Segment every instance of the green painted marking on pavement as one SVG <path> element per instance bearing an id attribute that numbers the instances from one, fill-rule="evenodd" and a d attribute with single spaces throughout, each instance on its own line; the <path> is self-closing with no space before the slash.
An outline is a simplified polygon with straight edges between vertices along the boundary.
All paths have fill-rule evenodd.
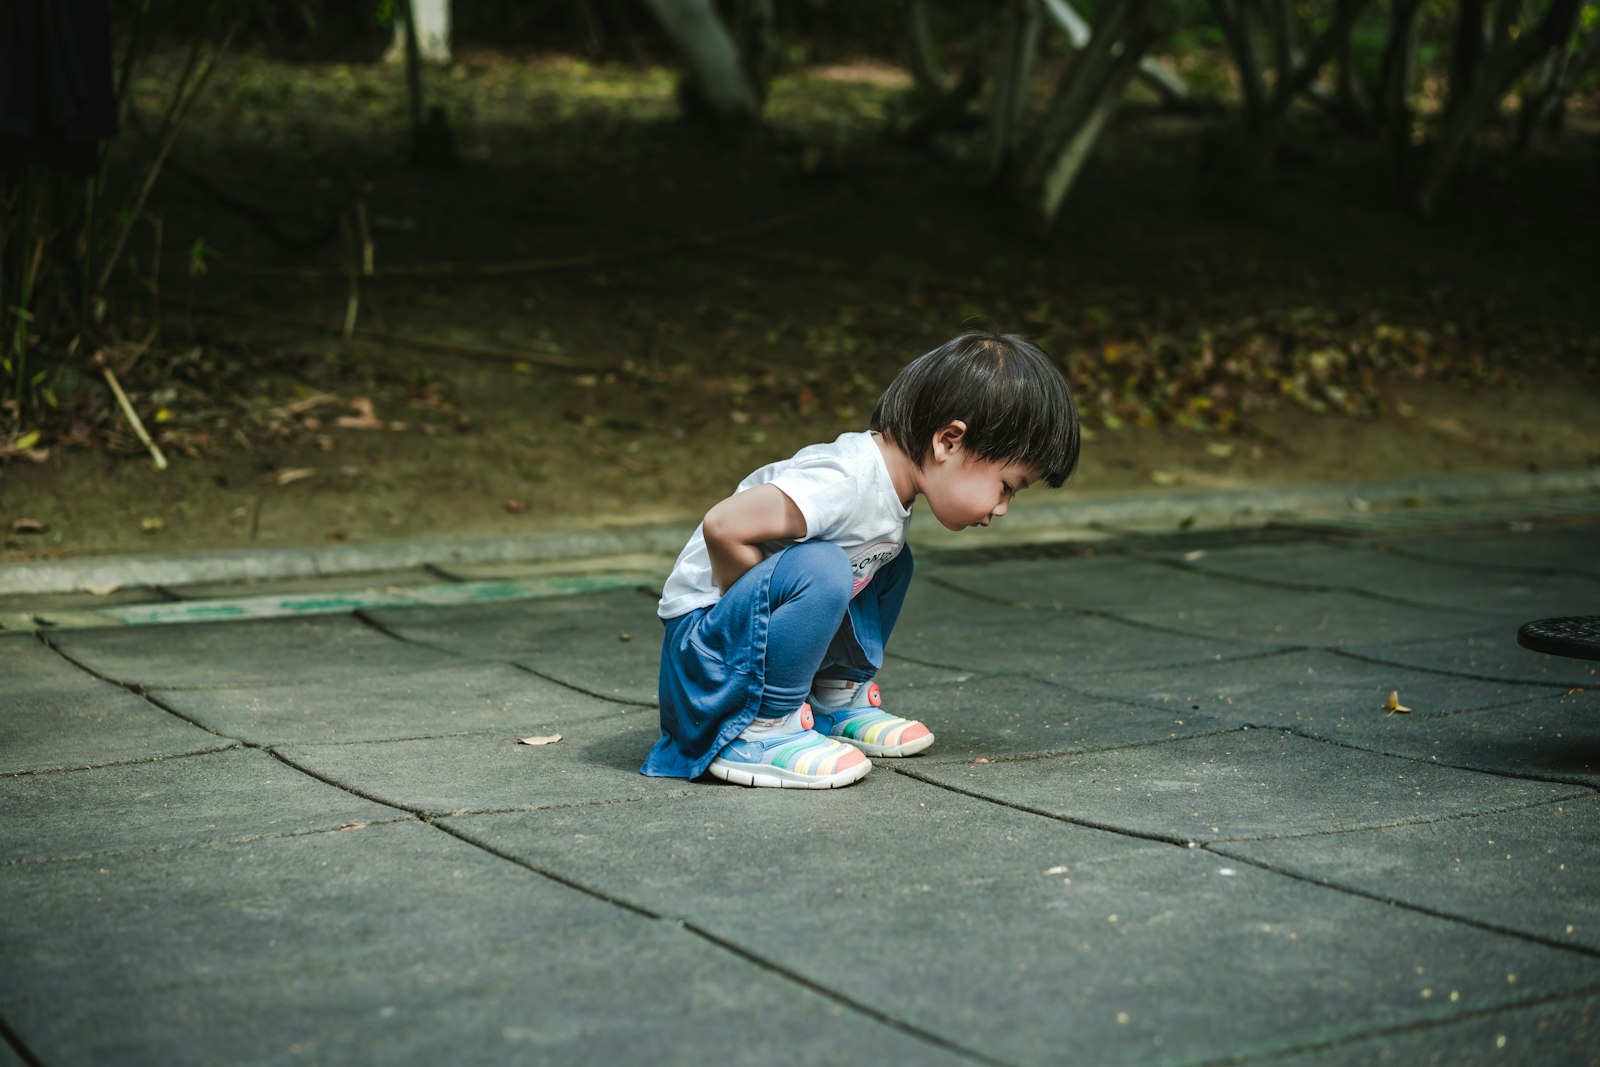
<path id="1" fill-rule="evenodd" d="M 476 604 L 582 594 L 637 587 L 655 582 L 657 575 L 610 574 L 471 582 L 443 583 L 435 585 L 344 591 L 320 595 L 263 594 L 258 596 L 115 606 L 100 609 L 94 614 L 129 626 L 240 619 L 259 619 L 340 614 L 373 609 Z"/>

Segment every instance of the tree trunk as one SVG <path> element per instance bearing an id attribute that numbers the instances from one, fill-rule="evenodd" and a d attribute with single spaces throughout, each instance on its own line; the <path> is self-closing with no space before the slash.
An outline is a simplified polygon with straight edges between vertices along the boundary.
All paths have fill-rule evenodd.
<path id="1" fill-rule="evenodd" d="M 924 144 L 940 130 L 963 124 L 968 118 L 968 107 L 983 89 L 987 65 L 983 48 L 974 43 L 954 87 L 949 84 L 927 16 L 924 0 L 912 0 L 908 8 L 908 25 L 914 77 L 925 98 L 918 115 L 904 135 L 911 144 Z M 979 33 L 985 28 L 980 24 Z"/>
<path id="2" fill-rule="evenodd" d="M 1523 98 L 1519 110 L 1515 149 L 1519 154 L 1525 151 L 1537 126 L 1554 115 L 1570 84 L 1574 74 L 1581 73 L 1591 54 L 1600 30 L 1589 33 L 1582 44 L 1574 48 L 1564 46 L 1552 51 L 1545 59 L 1537 89 Z M 1574 25 L 1570 28 L 1569 39 L 1577 36 L 1581 25 L 1582 7 L 1573 9 Z"/>
<path id="3" fill-rule="evenodd" d="M 1376 105 L 1380 123 L 1389 141 L 1397 186 L 1404 196 L 1410 196 L 1414 181 L 1415 162 L 1412 129 L 1413 115 L 1409 102 L 1409 94 L 1414 72 L 1421 0 L 1392 0 L 1387 43 L 1380 68 Z"/>
<path id="4" fill-rule="evenodd" d="M 935 99 L 948 91 L 948 80 L 943 69 L 929 23 L 926 0 L 911 0 L 908 9 L 908 15 L 912 72 L 917 86 L 929 99 Z"/>
<path id="5" fill-rule="evenodd" d="M 410 0 L 409 4 L 396 4 L 394 38 L 387 58 L 394 62 L 406 53 L 408 25 L 414 26 L 419 51 L 422 58 L 430 62 L 447 63 L 451 58 L 451 15 L 450 0 Z"/>
<path id="6" fill-rule="evenodd" d="M 1487 0 L 1460 0 L 1460 7 L 1452 46 L 1450 72 L 1450 91 L 1444 113 L 1447 119 L 1470 98 L 1478 77 L 1488 41 L 1487 12 Z"/>
<path id="7" fill-rule="evenodd" d="M 1264 115 L 1266 94 L 1254 42 L 1250 17 L 1244 0 L 1211 0 L 1211 5 L 1232 54 L 1240 76 L 1240 86 L 1244 104 L 1246 129 L 1253 129 Z"/>
<path id="8" fill-rule="evenodd" d="M 1492 41 L 1473 80 L 1473 89 L 1448 116 L 1427 165 L 1416 187 L 1416 207 L 1425 218 L 1431 216 L 1441 192 L 1456 179 L 1480 131 L 1514 83 L 1549 51 L 1566 47 L 1575 28 L 1577 12 L 1584 0 L 1553 0 L 1536 29 L 1512 36 L 1510 19 L 1501 20 L 1502 31 Z M 1502 6 L 1502 15 L 1519 5 L 1510 1 Z"/>
<path id="9" fill-rule="evenodd" d="M 643 0 L 685 62 L 693 86 L 712 115 L 725 122 L 747 122 L 759 120 L 761 107 L 758 97 L 745 75 L 735 43 L 710 0 Z"/>
<path id="10" fill-rule="evenodd" d="M 990 180 L 996 180 L 1010 163 L 1018 143 L 1027 85 L 1038 45 L 1039 29 L 1039 8 L 1035 0 L 1006 0 L 1002 16 L 999 54 L 993 81 L 988 173 Z"/>
<path id="11" fill-rule="evenodd" d="M 1063 74 L 1035 134 L 1018 182 L 1021 195 L 1032 205 L 1044 227 L 1049 228 L 1110 115 L 1114 112 L 1149 43 L 1145 0 L 1105 0 L 1098 10 L 1089 43 Z"/>
<path id="12" fill-rule="evenodd" d="M 1158 94 L 1166 104 L 1171 105 L 1188 99 L 1190 95 L 1188 83 L 1174 70 L 1154 57 L 1146 55 L 1140 60 L 1137 76 Z M 1088 24 L 1067 0 L 1039 0 L 1045 11 L 1065 33 L 1075 50 L 1082 50 L 1089 42 L 1092 35 Z"/>
<path id="13" fill-rule="evenodd" d="M 1321 69 L 1348 39 L 1363 7 L 1370 0 L 1337 0 L 1332 20 L 1312 44 L 1308 52 L 1296 62 L 1284 58 L 1294 50 L 1286 27 L 1274 34 L 1280 41 L 1278 68 L 1280 72 L 1269 97 L 1259 104 L 1255 114 L 1247 117 L 1236 165 L 1245 176 L 1258 175 L 1277 153 L 1287 129 L 1289 111 L 1295 99 L 1307 91 Z M 1241 23 L 1242 30 L 1248 35 L 1248 26 Z"/>
<path id="14" fill-rule="evenodd" d="M 774 17 L 773 0 L 738 0 L 736 19 L 736 31 L 742 70 L 761 105 L 766 102 L 773 71 L 773 60 L 771 48 L 771 34 Z"/>

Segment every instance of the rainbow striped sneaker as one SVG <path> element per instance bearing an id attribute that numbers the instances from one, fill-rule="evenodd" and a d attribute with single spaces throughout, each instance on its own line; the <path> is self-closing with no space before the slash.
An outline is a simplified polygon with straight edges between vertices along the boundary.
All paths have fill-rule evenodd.
<path id="1" fill-rule="evenodd" d="M 882 699 L 877 683 L 869 681 L 858 685 L 850 704 L 843 707 L 818 706 L 816 713 L 819 731 L 855 747 L 871 757 L 902 757 L 922 752 L 933 744 L 935 737 L 923 723 L 896 716 L 881 710 Z M 846 689 L 851 683 L 819 679 L 815 683 L 811 701 L 817 702 L 816 689 Z"/>
<path id="2" fill-rule="evenodd" d="M 823 789 L 842 787 L 858 781 L 870 771 L 871 763 L 856 749 L 824 736 L 813 729 L 814 720 L 809 704 L 802 707 L 758 738 L 739 737 L 725 747 L 709 765 L 708 771 L 712 776 L 735 784 L 756 787 Z"/>

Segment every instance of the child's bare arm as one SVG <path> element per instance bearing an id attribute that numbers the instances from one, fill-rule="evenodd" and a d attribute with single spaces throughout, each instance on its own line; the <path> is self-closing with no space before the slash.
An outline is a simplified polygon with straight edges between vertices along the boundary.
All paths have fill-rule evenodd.
<path id="1" fill-rule="evenodd" d="M 759 545 L 767 541 L 802 538 L 807 534 L 806 520 L 793 500 L 774 485 L 764 484 L 728 497 L 713 507 L 705 517 L 703 531 L 716 584 L 724 593 L 731 588 L 735 581 L 765 557 Z"/>

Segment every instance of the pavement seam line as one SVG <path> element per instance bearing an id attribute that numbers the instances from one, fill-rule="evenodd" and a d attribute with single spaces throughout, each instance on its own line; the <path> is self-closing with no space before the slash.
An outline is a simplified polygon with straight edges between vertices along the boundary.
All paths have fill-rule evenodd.
<path id="1" fill-rule="evenodd" d="M 11 1049 L 26 1067 L 45 1067 L 43 1063 L 22 1040 L 3 1015 L 0 1015 L 0 1042 Z"/>
<path id="2" fill-rule="evenodd" d="M 273 746 L 258 746 L 270 756 L 291 769 L 358 798 L 406 813 L 416 818 L 426 820 L 425 813 L 416 808 L 386 800 L 326 776 L 311 769 L 300 765 Z"/>
<path id="3" fill-rule="evenodd" d="M 132 857 L 167 854 L 206 848 L 246 845 L 264 841 L 291 839 L 330 833 L 347 832 L 354 829 L 399 824 L 416 821 L 415 815 L 404 815 L 360 823 L 356 826 L 326 827 L 246 835 L 238 837 L 114 849 L 96 850 L 63 855 L 50 855 L 0 861 L 0 869 L 8 868 L 79 862 L 99 858 Z"/>
<path id="4" fill-rule="evenodd" d="M 1513 565 L 1493 564 L 1486 568 L 1517 576 L 1578 577 L 1592 581 L 1600 580 L 1600 574 L 1568 567 L 1522 567 Z M 1416 560 L 1451 566 L 1457 566 L 1473 571 L 1479 570 L 1481 565 L 1442 559 L 1409 549 L 1405 544 L 1387 544 L 1383 552 Z"/>
<path id="5" fill-rule="evenodd" d="M 1402 900 L 1355 886 L 1315 876 L 1273 863 L 1257 859 L 1229 850 L 1220 843 L 1216 845 L 1203 845 L 1204 851 L 1274 874 L 1335 891 L 1365 898 L 1388 906 L 1401 908 L 1435 918 L 1471 927 L 1499 935 L 1593 958 L 1600 959 L 1600 948 L 1565 942 L 1549 937 Z"/>
<path id="6" fill-rule="evenodd" d="M 1014 1067 L 1011 1064 L 926 1031 L 877 1009 L 859 1003 L 818 982 L 723 938 L 687 919 L 670 916 L 601 891 L 496 848 L 459 829 L 424 820 L 428 825 L 465 843 L 523 869 L 611 905 L 655 921 L 671 923 L 709 944 L 748 961 L 761 969 L 804 987 L 852 1012 L 866 1017 L 916 1039 L 992 1067 Z"/>
<path id="7" fill-rule="evenodd" d="M 1293 840 L 1437 823 L 1502 814 L 1592 797 L 1599 790 L 1587 785 L 1576 785 L 1576 792 L 1563 796 L 1514 805 L 1485 808 L 1439 816 L 1366 824 L 1347 828 L 1229 838 L 1217 842 L 1183 839 L 1065 815 L 1006 800 L 927 777 L 925 773 L 896 765 L 895 771 L 922 783 L 990 803 L 1061 822 L 1182 847 L 1208 849 L 1229 841 L 1244 842 Z M 1435 766 L 1407 756 L 1398 756 L 1298 732 L 1291 727 L 1244 725 L 1236 729 L 1220 731 L 1195 737 L 1217 736 L 1254 731 L 1271 731 L 1309 741 L 1325 743 L 1385 758 L 1398 759 L 1420 766 Z M 1161 739 L 1122 747 L 1132 748 L 1190 740 L 1194 737 Z M 1455 768 L 1520 781 L 1527 780 L 1521 776 L 1500 774 L 1468 768 Z M 956 763 L 943 763 L 941 767 L 961 766 Z M 1060 758 L 1041 756 L 1032 758 Z"/>
<path id="8" fill-rule="evenodd" d="M 615 704 L 623 704 L 630 707 L 649 708 L 657 708 L 658 704 L 654 701 L 647 702 L 612 694 L 608 695 L 584 688 L 566 680 L 552 676 L 522 663 L 507 661 L 509 666 L 583 695 Z"/>
<path id="9" fill-rule="evenodd" d="M 1519 678 L 1463 672 L 1423 666 L 1416 666 L 1383 659 L 1370 655 L 1343 648 L 1334 647 L 1326 650 L 1336 655 L 1353 660 L 1380 666 L 1399 668 L 1456 678 L 1501 683 L 1511 683 L 1532 686 L 1547 686 L 1554 690 L 1566 691 L 1575 687 L 1543 679 Z M 1459 637 L 1469 639 L 1478 635 L 1465 633 Z M 1529 655 L 1537 655 L 1530 651 Z"/>
<path id="10" fill-rule="evenodd" d="M 466 808 L 424 813 L 427 819 L 450 819 L 472 817 L 485 815 L 522 814 L 551 811 L 568 811 L 656 801 L 662 799 L 681 799 L 693 795 L 694 790 L 687 788 L 657 795 L 602 798 L 589 800 L 493 808 Z"/>
<path id="11" fill-rule="evenodd" d="M 1224 659 L 1215 656 L 1155 664 L 1147 664 L 1104 670 L 1104 674 L 1119 674 L 1157 670 L 1175 670 L 1219 663 L 1238 663 L 1280 655 L 1323 650 L 1315 646 L 1292 645 L 1269 647 Z M 954 667 L 949 664 L 919 658 L 902 651 L 887 653 L 892 658 L 931 669 L 969 674 L 969 678 L 1026 677 L 1066 689 L 1071 687 L 1050 677 L 1027 671 L 986 671 Z M 1195 634 L 1152 627 L 1119 619 L 1113 619 L 1136 628 L 1152 629 L 1157 632 L 1192 637 Z M 1084 690 L 1071 690 L 1081 695 L 1097 696 Z M 1087 612 L 1079 612 L 1082 616 L 1092 614 Z"/>
<path id="12" fill-rule="evenodd" d="M 1204 847 L 1198 841 L 1180 840 L 1170 837 L 1046 811 L 1026 805 L 997 798 L 927 777 L 924 772 L 896 766 L 894 772 L 929 786 L 998 806 L 1043 818 L 1126 837 L 1147 840 L 1179 848 L 1190 849 Z"/>
<path id="13" fill-rule="evenodd" d="M 1443 605 L 1423 602 L 1377 592 L 1358 586 L 1297 583 L 1278 579 L 1261 578 L 1205 569 L 1187 561 L 1152 557 L 1151 562 L 1187 573 L 1223 582 L 1232 582 L 1264 588 L 1295 592 L 1324 593 L 1341 593 L 1395 606 L 1490 616 L 1496 615 L 1495 610 Z"/>
<path id="14" fill-rule="evenodd" d="M 1420 1019 L 1367 1031 L 1354 1032 L 1343 1036 L 1278 1048 L 1273 1050 L 1194 1062 L 1187 1067 L 1242 1067 L 1247 1064 L 1268 1062 L 1369 1041 L 1448 1027 L 1467 1020 L 1487 1018 L 1569 1000 L 1592 996 L 1600 992 L 1600 983 L 1593 983 L 1558 992 L 1531 995 L 1495 1005 L 1455 1012 L 1438 1018 Z"/>
<path id="15" fill-rule="evenodd" d="M 0 772 L 0 779 L 19 778 L 37 775 L 69 773 L 115 767 L 131 766 L 210 755 L 249 747 L 243 742 L 233 739 L 219 739 L 226 742 L 212 747 L 190 751 L 114 760 L 97 763 L 27 768 L 14 771 Z"/>
<path id="16" fill-rule="evenodd" d="M 151 694 L 141 685 L 112 678 L 93 669 L 63 650 L 41 632 L 37 637 L 39 641 L 68 662 L 97 679 L 127 691 L 174 717 L 211 735 L 241 744 L 246 742 L 215 730 L 163 703 Z"/>
<path id="17" fill-rule="evenodd" d="M 364 609 L 358 609 L 352 613 L 358 621 L 395 640 L 458 657 L 464 663 L 497 663 L 519 670 L 577 693 L 615 704 L 623 704 L 634 707 L 657 707 L 654 702 L 643 702 L 632 699 L 597 693 L 556 677 L 551 676 L 519 662 L 501 659 L 473 659 L 453 650 L 428 642 L 409 637 L 394 630 L 367 615 Z"/>
<path id="18" fill-rule="evenodd" d="M 1394 758 L 1403 759 L 1422 766 L 1443 766 L 1515 781 L 1533 781 L 1578 787 L 1592 794 L 1600 791 L 1600 787 L 1589 782 L 1520 773 L 1453 763 L 1442 763 L 1434 759 L 1423 761 L 1414 756 L 1402 753 L 1393 753 L 1323 736 L 1303 732 L 1302 727 L 1292 726 L 1275 727 L 1304 738 L 1358 751 Z M 1477 709 L 1473 711 L 1489 711 L 1512 706 L 1528 701 Z M 1441 720 L 1471 713 L 1470 710 L 1436 716 Z"/>
<path id="19" fill-rule="evenodd" d="M 1124 751 L 1232 734 L 1262 727 L 1248 726 L 1226 727 L 1173 737 L 1157 738 L 1100 746 L 1016 753 L 998 756 L 954 757 L 925 756 L 922 761 L 931 766 L 949 767 L 973 764 L 974 759 L 983 759 L 992 764 L 1024 763 L 1038 760 L 1074 757 Z M 1129 705 L 1143 710 L 1143 705 Z"/>

